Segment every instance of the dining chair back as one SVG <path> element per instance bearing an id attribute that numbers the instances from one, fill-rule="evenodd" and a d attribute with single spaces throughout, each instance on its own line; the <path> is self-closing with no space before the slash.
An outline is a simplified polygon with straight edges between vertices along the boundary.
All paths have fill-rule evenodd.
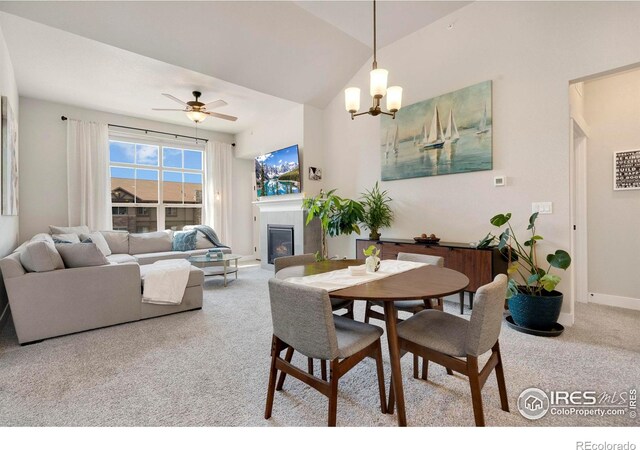
<path id="1" fill-rule="evenodd" d="M 276 279 L 269 279 L 269 288 L 273 329 L 273 334 L 299 352 L 308 357 L 329 360 L 335 359 L 338 355 L 338 348 L 337 339 L 330 300 L 327 291 L 322 289 L 298 285 Z"/>
<path id="2" fill-rule="evenodd" d="M 426 255 L 410 253 L 401 252 L 397 254 L 397 261 L 405 261 L 418 262 L 436 266 L 440 267 L 444 267 L 444 259 L 445 258 L 431 255 Z"/>
<path id="3" fill-rule="evenodd" d="M 476 294 L 474 304 L 474 308 L 472 312 L 466 338 L 466 352 L 468 355 L 479 356 L 490 350 L 499 338 L 504 309 L 505 295 L 508 277 L 504 274 L 500 274 L 495 277 L 494 281 L 479 288 Z"/>
<path id="4" fill-rule="evenodd" d="M 279 257 L 274 259 L 274 268 L 276 273 L 285 268 L 290 266 L 311 264 L 316 261 L 314 254 L 303 254 L 301 255 L 296 255 Z"/>

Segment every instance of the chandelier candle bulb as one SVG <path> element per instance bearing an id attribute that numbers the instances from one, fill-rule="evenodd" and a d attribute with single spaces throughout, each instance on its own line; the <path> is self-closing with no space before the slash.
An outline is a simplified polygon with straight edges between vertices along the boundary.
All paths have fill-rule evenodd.
<path id="1" fill-rule="evenodd" d="M 398 86 L 392 86 L 387 89 L 387 97 L 386 104 L 388 110 L 393 112 L 397 111 L 401 108 L 402 94 L 402 87 Z"/>
<path id="2" fill-rule="evenodd" d="M 370 73 L 370 95 L 373 97 L 383 98 L 387 91 L 387 87 L 388 71 L 384 69 L 379 69 L 375 68 Z"/>
<path id="3" fill-rule="evenodd" d="M 347 111 L 354 113 L 358 111 L 360 107 L 360 88 L 354 87 L 350 87 L 345 90 L 345 106 Z"/>

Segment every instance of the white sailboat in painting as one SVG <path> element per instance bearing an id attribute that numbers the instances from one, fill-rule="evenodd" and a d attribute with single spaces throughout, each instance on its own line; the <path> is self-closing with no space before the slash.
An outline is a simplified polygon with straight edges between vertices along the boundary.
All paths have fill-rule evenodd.
<path id="1" fill-rule="evenodd" d="M 481 135 L 486 133 L 490 130 L 487 126 L 487 107 L 485 102 L 484 106 L 484 110 L 482 118 L 478 127 L 478 131 L 476 131 L 476 135 Z"/>
<path id="2" fill-rule="evenodd" d="M 398 131 L 398 127 L 395 123 L 394 125 L 388 128 L 387 131 L 385 147 L 385 159 L 388 159 L 390 153 L 393 153 L 396 158 L 399 152 Z"/>
<path id="3" fill-rule="evenodd" d="M 436 104 L 436 106 L 434 109 L 434 113 L 429 130 L 427 135 L 427 126 L 425 121 L 424 130 L 424 136 L 422 144 L 421 151 L 423 151 L 438 148 L 442 148 L 444 144 L 444 136 L 441 123 L 438 109 Z"/>
<path id="4" fill-rule="evenodd" d="M 448 116 L 447 127 L 445 131 L 444 136 L 445 140 L 454 143 L 458 141 L 460 137 L 455 120 L 453 113 L 453 109 L 451 109 Z"/>

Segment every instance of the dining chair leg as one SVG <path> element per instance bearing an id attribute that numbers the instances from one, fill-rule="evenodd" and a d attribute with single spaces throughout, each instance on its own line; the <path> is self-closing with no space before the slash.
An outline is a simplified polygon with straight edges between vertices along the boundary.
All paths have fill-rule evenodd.
<path id="1" fill-rule="evenodd" d="M 429 360 L 425 358 L 423 358 L 422 371 L 422 380 L 427 381 L 428 379 L 428 374 Z"/>
<path id="2" fill-rule="evenodd" d="M 310 375 L 314 375 L 314 365 L 313 358 L 308 358 L 308 372 Z"/>
<path id="3" fill-rule="evenodd" d="M 492 349 L 497 355 L 497 364 L 495 368 L 496 375 L 500 398 L 501 402 L 501 406 L 503 411 L 509 412 L 509 406 L 503 367 L 499 345 L 498 340 Z"/>
<path id="4" fill-rule="evenodd" d="M 380 342 L 378 339 L 375 357 L 377 374 L 380 399 L 380 407 L 383 414 L 387 413 L 386 397 L 384 381 L 384 376 L 382 356 L 382 351 Z"/>
<path id="5" fill-rule="evenodd" d="M 284 382 L 287 374 L 281 371 L 280 376 L 279 376 L 276 388 L 277 391 L 281 391 L 283 388 Z M 289 347 L 285 355 L 285 361 L 290 362 L 292 358 L 294 351 L 293 347 Z"/>
<path id="6" fill-rule="evenodd" d="M 369 323 L 370 317 L 371 306 L 372 306 L 371 302 L 367 301 L 366 303 L 365 310 L 364 323 Z"/>
<path id="7" fill-rule="evenodd" d="M 352 301 L 351 304 L 345 309 L 347 309 L 347 313 L 343 316 L 350 319 L 355 320 L 354 315 L 354 304 Z"/>
<path id="8" fill-rule="evenodd" d="M 418 355 L 414 354 L 413 355 L 413 378 L 415 379 L 419 379 L 419 359 Z"/>
<path id="9" fill-rule="evenodd" d="M 336 427 L 337 409 L 338 380 L 337 371 L 337 366 L 339 360 L 335 359 L 330 362 L 330 390 L 329 395 L 328 418 L 328 427 Z"/>
<path id="10" fill-rule="evenodd" d="M 321 377 L 323 381 L 327 381 L 327 371 L 326 360 L 320 360 L 321 370 Z"/>
<path id="11" fill-rule="evenodd" d="M 469 379 L 475 422 L 476 426 L 480 427 L 484 427 L 485 425 L 482 401 L 480 381 L 479 379 L 478 362 L 477 357 L 468 355 L 467 358 L 467 370 Z"/>
<path id="12" fill-rule="evenodd" d="M 277 372 L 276 367 L 276 362 L 277 352 L 276 350 L 278 346 L 277 338 L 274 335 L 272 338 L 272 345 L 271 360 L 269 377 L 267 397 L 265 409 L 265 419 L 269 419 L 271 417 L 273 405 L 276 383 Z"/>

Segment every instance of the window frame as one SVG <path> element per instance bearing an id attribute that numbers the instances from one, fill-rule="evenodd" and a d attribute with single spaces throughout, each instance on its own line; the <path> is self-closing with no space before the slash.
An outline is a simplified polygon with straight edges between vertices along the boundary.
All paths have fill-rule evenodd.
<path id="1" fill-rule="evenodd" d="M 184 187 L 182 193 L 182 203 L 165 203 L 163 196 L 163 171 L 181 172 L 184 181 L 184 173 L 199 174 L 202 178 L 202 189 L 203 193 L 206 186 L 206 157 L 204 144 L 195 143 L 177 139 L 171 139 L 132 135 L 124 133 L 110 132 L 109 137 L 109 142 L 114 141 L 133 144 L 154 145 L 158 147 L 158 166 L 142 164 L 117 162 L 112 162 L 109 158 L 109 171 L 113 167 L 120 168 L 150 170 L 158 170 L 158 202 L 141 203 L 135 202 L 130 203 L 118 202 L 112 202 L 112 207 L 138 208 L 156 208 L 156 214 L 157 230 L 164 230 L 166 226 L 166 208 L 193 208 L 200 209 L 202 215 L 203 203 L 184 203 Z M 194 169 L 167 167 L 163 166 L 164 151 L 165 147 L 167 148 L 202 152 L 202 170 Z M 184 152 L 181 159 L 184 167 Z"/>

